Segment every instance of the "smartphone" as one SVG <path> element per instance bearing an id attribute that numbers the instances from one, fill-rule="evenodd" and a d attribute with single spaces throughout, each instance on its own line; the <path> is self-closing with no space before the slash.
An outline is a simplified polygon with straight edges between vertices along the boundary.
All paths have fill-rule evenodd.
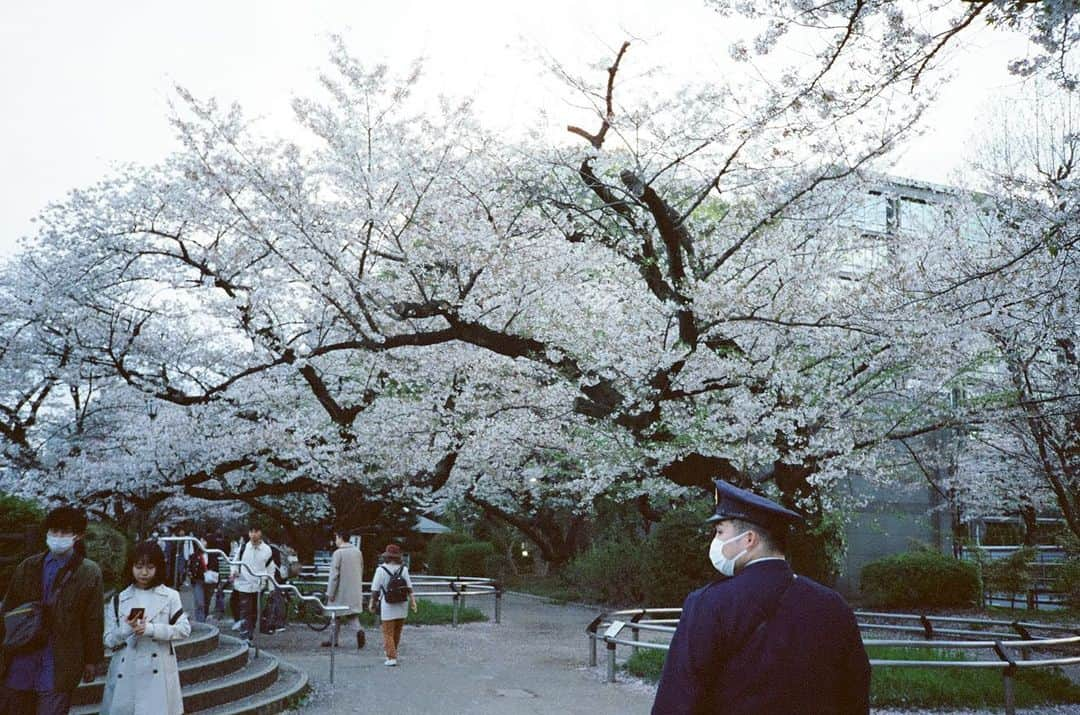
<path id="1" fill-rule="evenodd" d="M 145 609 L 141 607 L 133 607 L 129 613 L 128 620 L 142 619 L 145 613 Z"/>

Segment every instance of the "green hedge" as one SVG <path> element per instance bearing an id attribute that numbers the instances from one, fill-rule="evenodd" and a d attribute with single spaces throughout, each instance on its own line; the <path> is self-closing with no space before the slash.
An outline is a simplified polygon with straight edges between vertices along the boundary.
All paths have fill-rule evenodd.
<path id="1" fill-rule="evenodd" d="M 996 594 L 1003 594 L 1008 596 L 1012 599 L 1024 600 L 1027 592 L 1033 585 L 1033 576 L 1029 562 L 1035 561 L 1037 557 L 1037 551 L 1029 546 L 1017 550 L 1004 559 L 990 559 L 982 562 L 982 576 L 984 590 Z"/>
<path id="2" fill-rule="evenodd" d="M 0 533 L 13 534 L 21 534 L 29 530 L 36 530 L 44 518 L 45 512 L 36 502 L 7 494 L 0 494 Z M 14 569 L 22 558 L 29 555 L 25 550 L 25 544 L 21 542 L 6 542 L 0 542 L 0 556 L 12 559 L 0 564 L 0 599 L 2 599 Z"/>
<path id="3" fill-rule="evenodd" d="M 424 549 L 423 558 L 426 568 L 426 572 L 439 575 L 449 575 L 447 559 L 447 550 L 451 547 L 458 544 L 474 542 L 473 538 L 467 535 L 455 532 L 440 534 L 432 538 Z"/>
<path id="4" fill-rule="evenodd" d="M 920 550 L 879 559 L 866 565 L 861 572 L 861 592 L 868 606 L 905 608 L 964 607 L 976 605 L 979 595 L 979 578 L 976 566 L 930 550 Z"/>
<path id="5" fill-rule="evenodd" d="M 129 541 L 122 532 L 105 523 L 95 522 L 89 524 L 84 540 L 87 556 L 98 564 L 102 572 L 105 590 L 121 587 L 129 581 L 129 575 L 123 573 L 129 551 Z"/>
<path id="6" fill-rule="evenodd" d="M 628 539 L 619 541 L 613 540 L 599 542 L 569 563 L 562 575 L 569 589 L 581 600 L 621 605 L 644 603 L 645 581 L 644 565 L 646 561 L 644 544 Z"/>
<path id="7" fill-rule="evenodd" d="M 709 532 L 703 523 L 709 511 L 707 504 L 669 511 L 644 539 L 629 536 L 612 536 L 598 542 L 571 562 L 562 574 L 566 586 L 583 600 L 618 605 L 640 605 L 644 603 L 657 607 L 679 607 L 691 591 L 701 587 L 718 576 L 708 560 Z"/>
<path id="8" fill-rule="evenodd" d="M 494 545 L 488 542 L 468 542 L 448 546 L 445 555 L 447 572 L 442 575 L 461 576 L 486 576 L 488 562 L 495 554 Z"/>

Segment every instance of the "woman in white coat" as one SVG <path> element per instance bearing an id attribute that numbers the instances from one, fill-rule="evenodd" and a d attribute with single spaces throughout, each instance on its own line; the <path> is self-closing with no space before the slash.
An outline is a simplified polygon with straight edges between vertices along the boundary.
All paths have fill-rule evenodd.
<path id="1" fill-rule="evenodd" d="M 104 643 L 112 652 L 101 710 L 102 715 L 182 715 L 183 705 L 178 666 L 172 642 L 187 637 L 191 631 L 188 617 L 183 611 L 178 592 L 164 584 L 166 573 L 164 553 L 155 542 L 145 542 L 137 546 L 128 568 L 133 583 L 106 603 Z"/>

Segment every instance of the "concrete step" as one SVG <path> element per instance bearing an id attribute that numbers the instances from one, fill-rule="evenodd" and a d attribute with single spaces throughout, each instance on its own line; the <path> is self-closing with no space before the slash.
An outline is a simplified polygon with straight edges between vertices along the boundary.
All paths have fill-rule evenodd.
<path id="1" fill-rule="evenodd" d="M 221 677 L 193 684 L 182 688 L 185 712 L 192 712 L 221 705 L 253 695 L 270 687 L 278 678 L 279 664 L 277 658 L 261 650 L 258 658 L 251 657 L 247 666 L 240 670 Z"/>
<path id="2" fill-rule="evenodd" d="M 284 662 L 279 662 L 278 680 L 267 689 L 250 696 L 205 710 L 194 711 L 201 715 L 274 715 L 296 706 L 308 689 L 308 677 L 306 673 Z"/>
<path id="3" fill-rule="evenodd" d="M 186 685 L 222 676 L 241 669 L 247 664 L 249 647 L 240 640 L 229 636 L 219 636 L 220 642 L 218 648 L 204 654 L 183 659 L 179 663 L 181 685 Z M 73 696 L 72 705 L 100 703 L 103 696 L 106 675 L 99 675 L 93 682 L 80 684 Z"/>
<path id="4" fill-rule="evenodd" d="M 183 660 L 204 655 L 214 650 L 219 645 L 219 630 L 217 626 L 201 623 L 191 623 L 192 631 L 188 638 L 175 642 L 174 647 L 178 660 Z M 106 650 L 106 670 L 108 661 L 114 653 Z"/>
<path id="5" fill-rule="evenodd" d="M 196 681 L 182 686 L 185 713 L 212 708 L 250 697 L 266 690 L 275 684 L 279 670 L 279 664 L 277 658 L 261 651 L 258 658 L 251 657 L 242 668 L 209 679 Z M 100 695 L 97 702 L 80 705 L 71 709 L 70 715 L 94 715 L 100 711 Z M 229 664 L 235 664 L 232 644 L 227 644 L 230 653 Z M 241 644 L 245 657 L 251 652 Z M 236 641 L 229 637 L 229 641 Z"/>

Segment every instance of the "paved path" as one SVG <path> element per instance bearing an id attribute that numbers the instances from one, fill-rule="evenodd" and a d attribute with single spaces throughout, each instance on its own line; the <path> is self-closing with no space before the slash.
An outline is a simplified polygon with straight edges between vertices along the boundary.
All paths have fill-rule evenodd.
<path id="1" fill-rule="evenodd" d="M 263 645 L 309 673 L 314 691 L 299 713 L 307 715 L 383 712 L 403 714 L 468 713 L 477 715 L 649 713 L 654 689 L 642 683 L 605 684 L 603 667 L 587 668 L 587 642 L 582 629 L 597 612 L 576 606 L 557 605 L 510 593 L 503 598 L 502 623 L 467 623 L 456 629 L 448 626 L 405 626 L 397 668 L 384 667 L 379 631 L 368 628 L 368 645 L 361 651 L 342 647 L 336 654 L 335 684 L 330 686 L 328 650 L 317 647 L 323 636 L 302 626 L 291 626 L 287 633 L 264 637 Z M 493 615 L 490 597 L 469 600 L 469 604 Z"/>
<path id="2" fill-rule="evenodd" d="M 465 713 L 480 715 L 556 714 L 631 715 L 649 713 L 655 688 L 620 671 L 618 684 L 605 683 L 604 652 L 601 648 L 598 668 L 587 668 L 588 645 L 582 630 L 599 610 L 571 605 L 558 605 L 532 597 L 508 594 L 503 599 L 502 625 L 491 622 L 466 624 L 456 629 L 446 626 L 405 626 L 398 668 L 384 667 L 379 629 L 367 628 L 368 645 L 361 651 L 347 647 L 337 650 L 334 686 L 329 683 L 329 651 L 317 645 L 326 636 L 294 623 L 285 633 L 259 637 L 261 645 L 308 672 L 313 691 L 296 715 L 338 715 L 377 712 L 434 715 Z M 873 715 L 919 715 L 948 712 L 952 715 L 981 715 L 973 711 L 946 711 L 874 709 Z M 1075 706 L 1051 706 L 1018 710 L 1025 715 L 1060 715 L 1077 713 Z M 493 617 L 491 598 L 476 598 L 468 602 Z"/>

